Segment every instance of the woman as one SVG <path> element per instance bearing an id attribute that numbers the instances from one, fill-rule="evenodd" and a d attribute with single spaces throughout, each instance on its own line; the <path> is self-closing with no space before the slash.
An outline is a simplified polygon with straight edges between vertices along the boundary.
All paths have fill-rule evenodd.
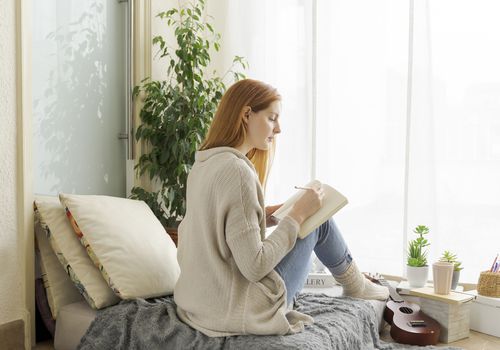
<path id="1" fill-rule="evenodd" d="M 281 220 L 274 231 L 265 239 L 266 218 L 280 206 L 264 208 L 264 190 L 274 149 L 275 136 L 280 133 L 280 96 L 274 88 L 259 81 L 247 79 L 233 84 L 223 96 L 206 138 L 196 156 L 187 183 L 187 208 L 185 216 L 179 227 L 178 259 L 181 271 L 174 293 L 178 316 L 187 324 L 209 336 L 222 336 L 242 334 L 285 334 L 298 332 L 313 321 L 310 316 L 292 310 L 293 299 L 303 286 L 308 273 L 312 250 L 343 286 L 344 295 L 368 299 L 387 299 L 387 288 L 370 283 L 358 270 L 334 221 L 330 219 L 304 239 L 296 239 L 300 224 L 320 208 L 323 195 L 321 188 L 308 189 L 296 203 L 288 216 Z"/>

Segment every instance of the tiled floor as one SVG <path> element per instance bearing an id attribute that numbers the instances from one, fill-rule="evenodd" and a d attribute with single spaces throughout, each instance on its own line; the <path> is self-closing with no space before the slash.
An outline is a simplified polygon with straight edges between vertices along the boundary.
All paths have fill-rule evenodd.
<path id="1" fill-rule="evenodd" d="M 485 334 L 472 331 L 470 337 L 453 343 L 454 346 L 462 347 L 462 348 L 470 350 L 500 350 L 500 338 L 491 336 Z"/>
<path id="2" fill-rule="evenodd" d="M 33 349 L 38 350 L 54 350 L 53 343 L 53 341 L 48 341 L 48 340 L 36 344 L 33 348 Z"/>

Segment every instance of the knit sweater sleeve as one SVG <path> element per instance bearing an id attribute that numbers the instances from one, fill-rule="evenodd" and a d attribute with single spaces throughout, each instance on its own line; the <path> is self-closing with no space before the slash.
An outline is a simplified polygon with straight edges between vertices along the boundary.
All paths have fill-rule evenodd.
<path id="1" fill-rule="evenodd" d="M 226 187 L 225 220 L 225 237 L 236 264 L 241 272 L 249 281 L 256 282 L 260 280 L 270 273 L 295 244 L 299 228 L 297 222 L 290 217 L 286 217 L 279 223 L 274 231 L 266 238 L 262 239 L 261 231 L 265 225 L 261 225 L 261 221 L 265 220 L 264 209 L 259 201 L 258 184 L 254 175 L 247 165 L 232 167 L 228 170 L 231 174 L 230 186 Z"/>

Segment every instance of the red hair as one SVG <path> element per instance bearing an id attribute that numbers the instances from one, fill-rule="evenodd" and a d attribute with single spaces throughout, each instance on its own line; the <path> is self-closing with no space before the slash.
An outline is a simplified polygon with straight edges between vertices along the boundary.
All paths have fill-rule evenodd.
<path id="1" fill-rule="evenodd" d="M 247 127 L 243 120 L 245 107 L 250 107 L 253 112 L 258 112 L 269 107 L 271 103 L 281 100 L 281 97 L 275 88 L 260 81 L 249 79 L 245 79 L 235 83 L 226 91 L 221 100 L 206 137 L 199 150 L 204 150 L 212 148 L 225 146 L 230 147 L 238 147 L 246 140 Z M 271 147 L 267 150 L 252 149 L 246 155 L 255 166 L 261 185 L 265 188 L 268 174 L 271 166 L 275 148 L 274 139 Z"/>

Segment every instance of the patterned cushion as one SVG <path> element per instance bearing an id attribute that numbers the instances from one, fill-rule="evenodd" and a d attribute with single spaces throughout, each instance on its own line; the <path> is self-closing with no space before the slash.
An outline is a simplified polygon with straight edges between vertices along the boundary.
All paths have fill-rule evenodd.
<path id="1" fill-rule="evenodd" d="M 172 240 L 146 203 L 142 201 L 106 196 L 60 194 L 60 201 L 66 208 L 66 212 L 81 243 L 86 249 L 88 254 L 103 275 L 105 280 L 115 293 L 123 299 L 156 297 L 171 294 L 180 272 L 176 257 L 176 248 Z"/>
<path id="2" fill-rule="evenodd" d="M 36 317 L 40 316 L 41 322 L 50 335 L 50 338 L 54 338 L 55 332 L 55 326 L 56 322 L 52 315 L 48 301 L 45 286 L 42 278 L 35 278 L 35 297 L 36 313 Z M 43 327 L 39 326 L 37 319 L 36 322 L 36 333 L 37 342 L 41 338 L 47 339 L 46 334 L 47 332 L 44 332 Z"/>
<path id="3" fill-rule="evenodd" d="M 78 290 L 92 308 L 97 309 L 116 304 L 120 300 L 113 292 L 106 283 L 98 269 L 91 260 L 75 235 L 71 225 L 66 216 L 65 210 L 61 205 L 57 197 L 48 197 L 35 199 L 36 214 L 40 224 L 59 262 Z"/>
<path id="4" fill-rule="evenodd" d="M 70 276 L 65 271 L 51 247 L 47 235 L 47 230 L 43 228 L 40 222 L 40 216 L 35 206 L 35 246 L 38 265 L 40 268 L 44 288 L 52 318 L 56 319 L 59 310 L 62 306 L 83 300 L 83 298 L 72 282 Z"/>

